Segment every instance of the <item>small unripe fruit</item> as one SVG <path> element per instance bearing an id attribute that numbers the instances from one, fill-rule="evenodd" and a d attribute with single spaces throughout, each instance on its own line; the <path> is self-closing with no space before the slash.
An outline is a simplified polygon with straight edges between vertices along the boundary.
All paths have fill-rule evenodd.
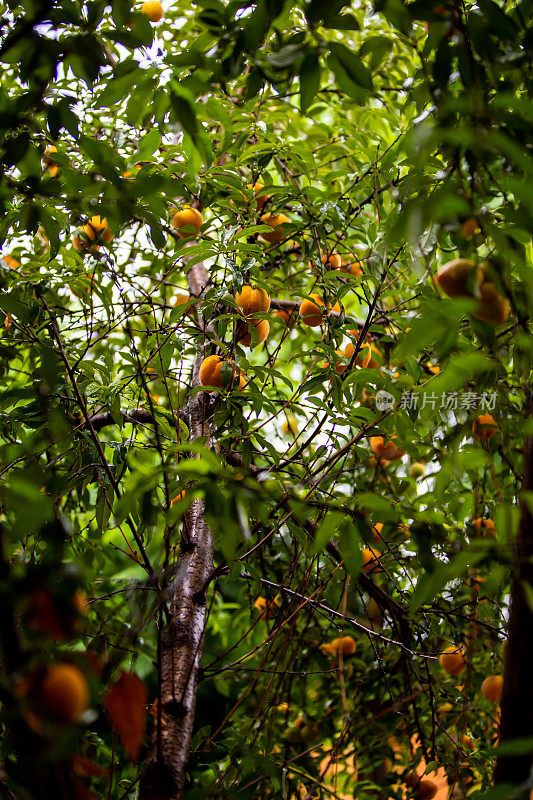
<path id="1" fill-rule="evenodd" d="M 295 416 L 291 414 L 287 414 L 286 418 L 282 425 L 282 432 L 287 435 L 292 434 L 297 434 L 298 430 L 297 420 Z"/>
<path id="2" fill-rule="evenodd" d="M 283 734 L 283 739 L 287 742 L 293 744 L 299 744 L 302 740 L 300 727 L 295 725 L 285 730 Z"/>
<path id="3" fill-rule="evenodd" d="M 366 614 L 368 618 L 373 625 L 378 628 L 382 627 L 383 621 L 383 613 L 380 607 L 374 598 L 370 598 L 366 606 Z"/>
<path id="4" fill-rule="evenodd" d="M 300 731 L 300 735 L 303 742 L 307 744 L 311 744 L 316 741 L 319 737 L 320 732 L 318 723 L 316 721 L 312 721 L 307 724 L 301 727 Z"/>
<path id="5" fill-rule="evenodd" d="M 425 475 L 425 464 L 421 462 L 414 462 L 411 466 L 409 473 L 410 477 L 415 478 L 415 479 L 421 477 Z"/>

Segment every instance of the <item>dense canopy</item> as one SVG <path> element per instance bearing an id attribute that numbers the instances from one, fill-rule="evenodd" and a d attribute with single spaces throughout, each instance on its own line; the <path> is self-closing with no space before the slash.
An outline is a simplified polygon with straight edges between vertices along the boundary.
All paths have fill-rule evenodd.
<path id="1" fill-rule="evenodd" d="M 0 794 L 9 800 L 223 800 L 227 799 L 508 800 L 530 796 L 533 746 L 533 458 L 531 309 L 533 302 L 533 9 L 531 0 L 374 0 L 296 0 L 202 0 L 131 5 L 129 0 L 0 0 L 0 725 Z"/>

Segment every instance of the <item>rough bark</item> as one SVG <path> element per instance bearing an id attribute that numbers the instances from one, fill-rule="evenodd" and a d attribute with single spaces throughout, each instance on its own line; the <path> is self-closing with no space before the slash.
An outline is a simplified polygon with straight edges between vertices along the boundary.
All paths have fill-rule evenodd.
<path id="1" fill-rule="evenodd" d="M 533 591 L 533 517 L 523 493 L 533 491 L 533 439 L 527 439 L 525 453 L 525 468 L 522 486 L 521 513 L 515 548 L 516 565 L 511 587 L 511 597 L 508 627 L 508 638 L 504 671 L 504 685 L 501 706 L 500 743 L 522 738 L 533 738 L 533 683 L 531 676 L 533 661 L 533 613 L 527 593 Z M 508 784 L 520 785 L 530 777 L 533 757 L 530 751 L 519 755 L 502 755 L 497 758 L 494 773 L 494 785 Z M 524 790 L 524 795 L 529 796 L 529 790 Z"/>
<path id="2" fill-rule="evenodd" d="M 206 587 L 213 568 L 213 544 L 211 534 L 204 520 L 202 500 L 194 500 L 185 517 L 181 546 L 169 591 L 170 620 L 161 635 L 160 654 L 160 700 L 152 747 L 140 781 L 139 800 L 180 800 L 183 795 L 194 722 L 197 685 L 203 642 L 206 613 Z M 191 441 L 209 433 L 204 420 L 204 402 L 201 394 L 196 394 L 189 402 L 185 410 Z M 207 273 L 200 263 L 188 272 L 189 290 L 198 297 L 207 282 Z M 193 369 L 193 384 L 198 383 L 199 357 Z"/>

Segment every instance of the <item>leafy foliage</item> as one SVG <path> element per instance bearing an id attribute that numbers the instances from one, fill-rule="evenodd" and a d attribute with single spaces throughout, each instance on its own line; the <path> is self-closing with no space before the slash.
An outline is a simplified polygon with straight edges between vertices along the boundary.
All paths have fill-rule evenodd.
<path id="1" fill-rule="evenodd" d="M 17 797 L 134 797 L 151 734 L 156 730 L 161 648 L 179 553 L 186 547 L 188 510 L 200 498 L 215 547 L 186 797 L 396 798 L 421 796 L 413 773 L 455 788 L 457 798 L 485 790 L 491 779 L 498 711 L 479 691 L 486 675 L 501 673 L 526 439 L 531 434 L 532 158 L 532 17 L 530 0 L 438 5 L 431 0 L 365 3 L 201 0 L 170 5 L 157 25 L 125 0 L 9 3 L 3 5 L 0 53 L 0 458 L 2 713 L 2 783 Z M 485 263 L 493 289 L 511 308 L 504 325 L 476 319 L 479 297 L 445 297 L 435 281 L 440 266 L 456 257 Z M 67 725 L 33 702 L 48 663 L 75 662 L 87 681 L 91 707 Z M 271 323 L 264 345 L 250 323 L 251 347 L 238 343 L 243 319 L 234 296 L 245 285 L 264 287 L 272 307 L 253 318 Z M 204 392 L 197 378 L 200 359 L 215 352 L 236 365 L 247 379 L 243 389 L 230 380 L 215 392 Z M 200 234 L 183 238 L 172 226 L 174 212 L 186 204 L 203 212 Z M 466 646 L 466 671 L 457 679 L 440 669 L 438 653 L 459 642 Z M 488 411 L 497 419 L 497 434 L 488 440 L 472 436 L 473 419 Z M 319 295 L 321 324 L 311 328 L 297 315 L 301 301 Z M 393 440 L 405 455 L 390 462 L 370 447 L 373 436 Z M 205 430 L 194 438 L 187 409 L 201 396 Z M 198 264 L 207 269 L 207 286 L 197 297 L 187 279 Z M 323 646 L 340 637 L 353 636 L 357 649 L 345 656 Z M 265 215 L 287 216 L 277 243 Z M 376 403 L 377 392 L 390 394 L 394 405 L 383 411 Z M 493 519 L 496 536 L 475 521 Z M 426 472 L 413 478 L 411 465 L 422 462 Z M 368 335 L 374 348 L 360 365 Z"/>

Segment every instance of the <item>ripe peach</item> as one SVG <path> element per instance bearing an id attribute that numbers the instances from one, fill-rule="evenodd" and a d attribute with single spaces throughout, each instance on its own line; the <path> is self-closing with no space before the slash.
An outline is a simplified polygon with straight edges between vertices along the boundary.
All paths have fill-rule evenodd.
<path id="1" fill-rule="evenodd" d="M 185 489 L 183 489 L 172 499 L 170 503 L 170 507 L 172 507 L 178 502 L 184 499 L 185 497 Z"/>
<path id="2" fill-rule="evenodd" d="M 94 238 L 97 238 L 100 242 L 109 243 L 114 237 L 114 235 L 109 228 L 106 217 L 101 218 L 99 215 L 94 216 L 88 221 L 87 226 L 94 231 Z"/>
<path id="3" fill-rule="evenodd" d="M 474 296 L 482 281 L 483 275 L 483 271 L 481 267 L 468 259 L 461 258 L 451 260 L 441 267 L 436 276 L 436 281 L 448 297 L 469 296 Z"/>
<path id="4" fill-rule="evenodd" d="M 483 537 L 489 535 L 497 535 L 497 530 L 495 524 L 493 520 L 489 518 L 485 519 L 481 518 L 476 519 L 471 521 L 471 525 L 475 530 L 477 534 Z"/>
<path id="5" fill-rule="evenodd" d="M 439 657 L 439 662 L 444 671 L 453 676 L 460 674 L 466 666 L 466 662 L 464 656 L 464 649 L 460 646 L 452 645 L 444 650 Z"/>
<path id="6" fill-rule="evenodd" d="M 85 677 L 79 668 L 72 664 L 66 663 L 59 663 L 49 667 L 41 683 L 41 698 L 42 703 L 51 716 L 64 723 L 72 723 L 78 720 L 89 704 L 89 691 L 87 682 Z"/>
<path id="7" fill-rule="evenodd" d="M 54 153 L 58 153 L 57 148 L 53 145 L 48 145 L 44 152 L 43 163 L 47 171 L 51 177 L 55 177 L 59 171 L 58 165 L 54 162 L 50 156 Z"/>
<path id="8" fill-rule="evenodd" d="M 284 226 L 291 221 L 283 214 L 266 214 L 261 217 L 261 222 L 265 225 L 267 225 L 272 228 L 272 232 L 262 233 L 261 238 L 270 243 L 278 244 L 285 234 Z"/>
<path id="9" fill-rule="evenodd" d="M 246 382 L 243 373 L 235 365 L 228 361 L 217 355 L 213 355 L 205 358 L 200 367 L 199 377 L 201 385 L 205 387 L 214 387 L 222 389 L 243 388 Z"/>
<path id="10" fill-rule="evenodd" d="M 363 262 L 358 261 L 355 255 L 351 254 L 346 254 L 348 255 L 342 257 L 342 263 L 341 261 L 340 271 L 349 275 L 355 278 L 359 278 L 363 273 L 363 269 L 364 265 Z"/>
<path id="11" fill-rule="evenodd" d="M 197 236 L 200 232 L 200 228 L 203 223 L 203 218 L 201 213 L 197 209 L 186 206 L 184 206 L 182 210 L 176 212 L 173 217 L 172 224 L 180 238 L 194 238 L 194 234 L 189 230 L 193 227 Z"/>
<path id="12" fill-rule="evenodd" d="M 247 189 L 253 192 L 254 198 L 257 205 L 258 210 L 261 210 L 266 203 L 271 197 L 267 194 L 261 194 L 264 187 L 260 182 L 256 182 L 252 187 L 252 184 L 247 184 Z M 247 199 L 244 194 L 245 199 Z"/>
<path id="13" fill-rule="evenodd" d="M 253 326 L 257 332 L 258 336 L 258 344 L 264 343 L 270 331 L 270 323 L 266 320 L 262 319 L 252 323 L 244 323 L 243 328 L 238 340 L 240 344 L 246 347 L 252 347 L 252 334 L 249 326 Z"/>
<path id="14" fill-rule="evenodd" d="M 177 306 L 185 304 L 190 300 L 190 294 L 188 293 L 180 293 L 175 296 L 175 298 L 172 305 Z"/>
<path id="15" fill-rule="evenodd" d="M 355 653 L 356 649 L 356 642 L 352 637 L 348 636 L 336 638 L 331 641 L 331 642 L 321 645 L 320 649 L 326 654 L 334 656 L 342 655 L 343 657 Z"/>
<path id="16" fill-rule="evenodd" d="M 99 249 L 99 243 L 108 243 L 115 237 L 108 225 L 106 216 L 102 218 L 98 215 L 92 217 L 87 223 L 78 230 L 78 234 L 74 236 L 72 242 L 76 250 L 95 248 Z"/>
<path id="17" fill-rule="evenodd" d="M 489 440 L 498 432 L 498 426 L 493 416 L 489 414 L 480 414 L 474 421 L 472 427 L 473 435 L 482 440 Z"/>
<path id="18" fill-rule="evenodd" d="M 264 597 L 260 596 L 254 601 L 254 608 L 258 610 L 263 618 L 267 620 L 274 618 L 275 617 L 281 605 L 280 600 L 278 597 L 268 599 Z"/>
<path id="19" fill-rule="evenodd" d="M 381 570 L 381 566 L 379 562 L 381 555 L 380 551 L 373 547 L 365 547 L 362 552 L 362 571 L 370 574 Z"/>
<path id="20" fill-rule="evenodd" d="M 339 350 L 335 350 L 335 354 L 339 357 L 335 364 L 335 370 L 338 375 L 342 375 L 345 371 L 348 365 L 344 357 L 343 352 Z M 321 365 L 323 369 L 327 369 L 330 365 L 329 361 L 324 361 Z"/>
<path id="21" fill-rule="evenodd" d="M 472 314 L 476 318 L 495 325 L 502 324 L 506 320 L 509 313 L 509 302 L 500 295 L 494 283 L 488 279 L 486 264 L 477 265 L 469 259 L 454 259 L 443 266 L 437 274 L 436 279 L 438 284 L 449 297 L 474 297 L 479 298 L 478 309 Z"/>
<path id="22" fill-rule="evenodd" d="M 258 312 L 267 312 L 270 307 L 270 298 L 265 289 L 257 287 L 255 288 L 249 285 L 244 285 L 241 291 L 235 295 L 236 304 L 240 307 L 245 316 Z"/>
<path id="23" fill-rule="evenodd" d="M 401 459 L 405 455 L 405 451 L 401 450 L 395 443 L 396 436 L 393 435 L 386 443 L 383 437 L 379 436 L 373 437 L 370 438 L 370 445 L 372 450 L 377 457 L 386 459 L 390 461 Z"/>
<path id="24" fill-rule="evenodd" d="M 463 237 L 467 239 L 472 237 L 479 229 L 478 223 L 476 217 L 472 217 L 467 219 L 462 223 L 461 228 L 461 233 Z"/>
<path id="25" fill-rule="evenodd" d="M 324 255 L 321 260 L 326 269 L 329 270 L 339 269 L 342 263 L 342 259 L 340 255 L 336 253 L 331 253 L 328 255 Z"/>
<path id="26" fill-rule="evenodd" d="M 481 687 L 481 692 L 486 699 L 493 703 L 499 703 L 501 699 L 503 690 L 503 677 L 500 675 L 491 675 L 485 679 Z"/>
<path id="27" fill-rule="evenodd" d="M 157 22 L 161 20 L 164 14 L 162 5 L 159 0 L 146 0 L 141 7 L 141 12 L 147 16 L 151 22 Z"/>
<path id="28" fill-rule="evenodd" d="M 431 780 L 423 779 L 418 784 L 416 788 L 416 794 L 417 800 L 433 800 L 437 793 L 438 789 L 437 785 Z"/>
<path id="29" fill-rule="evenodd" d="M 317 294 L 313 294 L 309 296 L 313 299 L 304 299 L 300 305 L 299 313 L 302 323 L 310 327 L 318 327 L 322 322 L 322 309 L 324 309 L 324 303 L 321 297 Z M 339 312 L 341 310 L 337 302 L 332 308 L 328 304 L 328 313 L 331 311 Z"/>
<path id="30" fill-rule="evenodd" d="M 383 528 L 383 523 L 379 522 L 375 523 L 372 527 L 372 531 L 374 536 L 375 541 L 381 541 L 382 537 L 381 535 Z"/>
<path id="31" fill-rule="evenodd" d="M 355 360 L 355 364 L 360 367 L 364 368 L 369 365 L 371 358 L 371 350 L 369 342 L 363 342 L 358 352 Z M 355 351 L 355 345 L 350 341 L 346 346 L 344 352 L 347 359 L 351 360 L 352 357 Z"/>
<path id="32" fill-rule="evenodd" d="M 292 310 L 288 311 L 284 309 L 280 309 L 272 312 L 272 316 L 284 322 L 285 325 L 292 327 L 294 324 L 296 317 L 296 312 Z"/>
<path id="33" fill-rule="evenodd" d="M 301 304 L 299 310 L 299 314 L 303 323 L 308 326 L 313 327 L 318 327 L 322 321 L 322 315 L 321 310 L 324 306 L 324 302 L 317 293 L 310 296 L 314 299 L 312 300 L 304 299 Z"/>
<path id="34" fill-rule="evenodd" d="M 496 325 L 503 324 L 506 320 L 508 316 L 510 308 L 509 301 L 500 295 L 494 283 L 485 280 L 480 287 L 480 303 L 479 310 L 474 313 L 474 317 L 483 321 Z"/>
<path id="35" fill-rule="evenodd" d="M 11 256 L 6 254 L 7 255 L 0 255 L 0 257 L 5 263 L 8 267 L 12 269 L 16 269 L 20 266 L 20 262 L 19 262 Z"/>

